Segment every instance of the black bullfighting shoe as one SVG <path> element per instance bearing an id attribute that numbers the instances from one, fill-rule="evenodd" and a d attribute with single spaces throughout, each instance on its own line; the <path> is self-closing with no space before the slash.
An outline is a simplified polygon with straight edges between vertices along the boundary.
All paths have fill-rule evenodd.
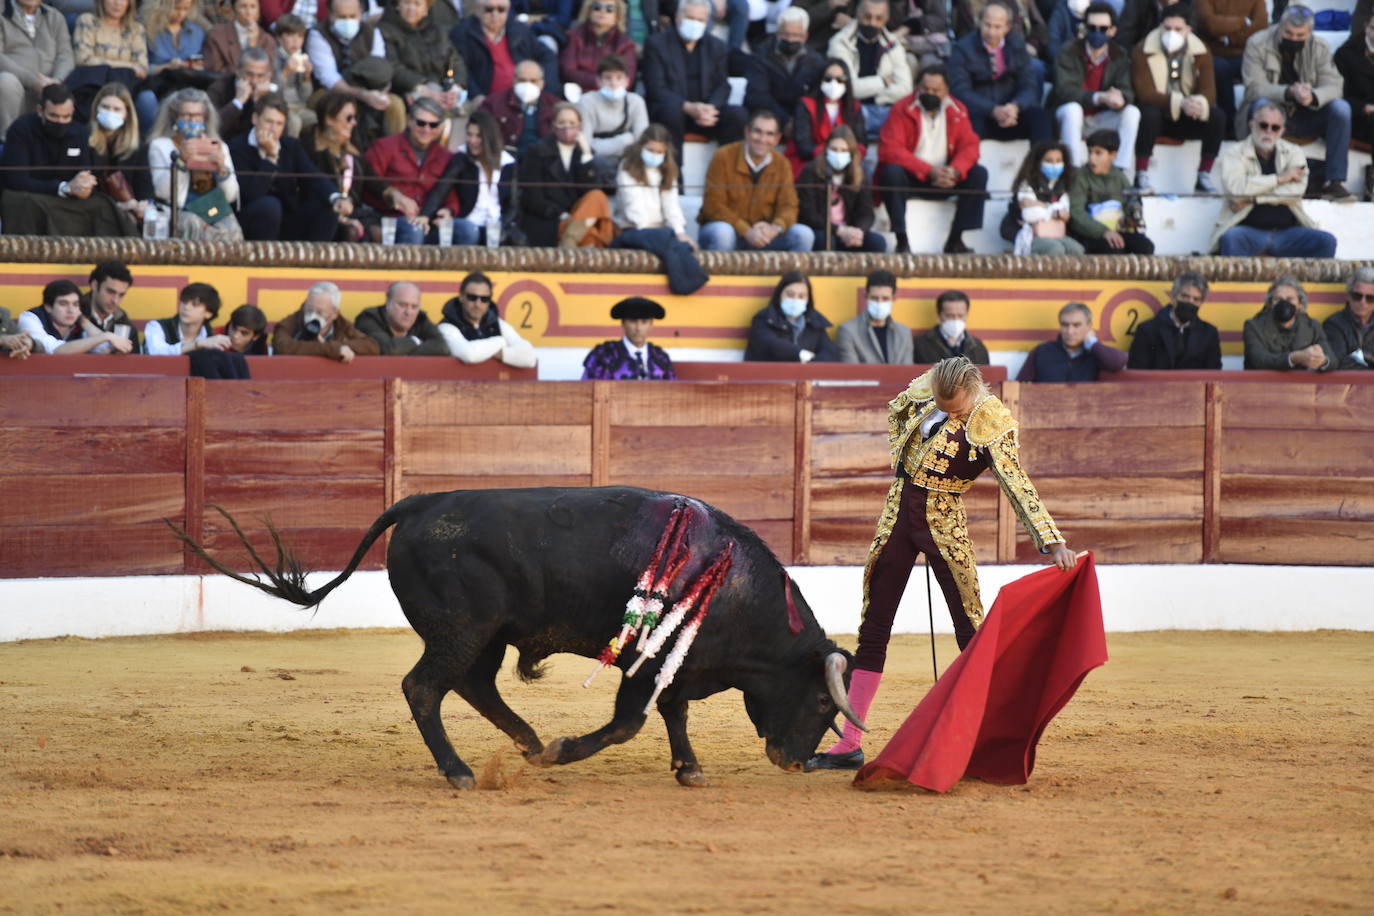
<path id="1" fill-rule="evenodd" d="M 809 772 L 823 769 L 840 770 L 858 770 L 864 765 L 865 759 L 862 748 L 857 748 L 853 751 L 837 753 L 821 753 L 814 756 L 805 764 L 804 771 Z"/>

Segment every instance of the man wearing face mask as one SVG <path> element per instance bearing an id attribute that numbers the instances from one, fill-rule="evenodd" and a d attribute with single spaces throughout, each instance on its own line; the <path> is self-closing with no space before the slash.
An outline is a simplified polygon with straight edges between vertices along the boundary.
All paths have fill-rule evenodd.
<path id="1" fill-rule="evenodd" d="M 278 355 L 318 355 L 350 364 L 357 355 L 376 355 L 381 352 L 377 341 L 360 331 L 340 314 L 341 293 L 336 284 L 324 280 L 311 286 L 300 309 L 275 324 L 271 350 Z"/>
<path id="2" fill-rule="evenodd" d="M 626 61 L 618 55 L 608 54 L 597 65 L 598 89 L 594 92 L 584 93 L 577 105 L 583 116 L 583 129 L 590 136 L 594 163 L 600 176 L 609 177 L 607 184 L 611 185 L 623 154 L 649 127 L 646 103 L 642 96 L 630 91 Z"/>
<path id="3" fill-rule="evenodd" d="M 890 12 L 887 0 L 859 0 L 855 20 L 836 33 L 829 45 L 827 56 L 844 60 L 854 78 L 853 94 L 861 103 L 867 136 L 876 136 L 886 122 L 891 110 L 913 91 L 913 78 L 906 52 L 899 38 L 887 28 Z"/>
<path id="4" fill-rule="evenodd" d="M 742 137 L 746 113 L 743 108 L 727 104 L 730 94 L 727 59 L 730 53 L 727 44 L 706 32 L 713 5 L 709 0 L 680 0 L 673 29 L 662 29 L 649 36 L 645 42 L 642 68 L 645 94 L 651 120 L 668 128 L 679 150 L 686 132 L 697 133 L 724 145 Z"/>
<path id="5" fill-rule="evenodd" d="M 1343 81 L 1333 62 L 1331 49 L 1323 39 L 1313 34 L 1314 14 L 1307 6 L 1291 5 L 1286 8 L 1277 24 L 1255 34 L 1247 41 L 1242 67 L 1245 92 L 1243 107 L 1247 113 L 1257 100 L 1267 99 L 1283 106 L 1290 136 L 1322 136 L 1326 144 L 1325 182 L 1320 195 L 1329 201 L 1348 202 L 1356 199 L 1345 187 L 1351 131 L 1351 108 L 1343 97 Z M 1243 137 L 1250 123 L 1237 124 L 1237 136 Z"/>
<path id="6" fill-rule="evenodd" d="M 847 363 L 882 364 L 908 364 L 912 362 L 912 330 L 891 317 L 898 283 L 894 274 L 885 270 L 876 270 L 868 275 L 865 288 L 866 300 L 862 313 L 841 324 L 837 330 L 837 343 L 840 361 Z"/>
<path id="7" fill-rule="evenodd" d="M 937 325 L 933 328 L 915 338 L 913 358 L 917 364 L 933 364 L 953 356 L 964 356 L 976 365 L 989 365 L 990 360 L 986 345 L 967 330 L 967 321 L 971 305 L 967 295 L 960 290 L 948 290 L 941 293 L 936 300 Z"/>
<path id="8" fill-rule="evenodd" d="M 778 17 L 777 33 L 755 46 L 752 54 L 741 54 L 747 85 L 745 105 L 750 110 L 766 108 L 778 115 L 780 124 L 786 131 L 799 99 L 813 91 L 826 59 L 807 45 L 810 17 L 805 10 L 797 6 L 788 6 Z"/>
<path id="9" fill-rule="evenodd" d="M 1049 104 L 1055 111 L 1062 141 L 1068 148 L 1078 169 L 1086 163 L 1080 142 L 1085 134 L 1101 129 L 1115 129 L 1122 139 L 1116 165 L 1124 170 L 1129 167 L 1142 112 L 1134 103 L 1135 95 L 1131 79 L 1130 52 L 1114 41 L 1117 31 L 1117 15 L 1109 3 L 1099 0 L 1086 8 L 1084 37 L 1064 45 L 1054 63 L 1054 83 Z"/>
<path id="10" fill-rule="evenodd" d="M 500 128 L 506 149 L 519 158 L 542 137 L 550 133 L 554 108 L 561 100 L 544 90 L 544 73 L 538 62 L 526 59 L 515 66 L 515 81 L 511 89 L 499 94 L 487 95 L 480 107 L 488 111 L 495 117 Z"/>
<path id="11" fill-rule="evenodd" d="M 1336 254 L 1336 237 L 1319 229 L 1301 204 L 1307 184 L 1307 163 L 1301 148 L 1282 139 L 1285 129 L 1285 113 L 1279 103 L 1264 99 L 1255 104 L 1249 125 L 1250 137 L 1234 144 L 1220 157 L 1219 168 L 1224 199 L 1212 237 L 1210 249 L 1224 255 L 1329 258 Z"/>
<path id="12" fill-rule="evenodd" d="M 1244 367 L 1248 369 L 1328 371 L 1337 367 L 1338 361 L 1321 325 L 1307 314 L 1307 296 L 1301 282 L 1288 274 L 1277 278 L 1269 287 L 1262 310 L 1244 323 Z"/>
<path id="13" fill-rule="evenodd" d="M 325 90 L 335 89 L 355 97 L 359 102 L 357 115 L 369 134 L 377 128 L 366 128 L 369 122 L 384 122 L 386 134 L 397 133 L 404 123 L 404 102 L 384 89 L 369 85 L 361 76 L 377 64 L 384 64 L 386 83 L 390 81 L 390 66 L 386 61 L 385 41 L 381 31 L 364 19 L 360 0 L 331 0 L 329 18 L 308 31 L 305 48 L 313 69 L 316 82 Z M 357 75 L 353 72 L 355 65 L 362 69 Z"/>
<path id="14" fill-rule="evenodd" d="M 97 189 L 97 181 L 91 170 L 92 154 L 88 144 L 89 129 L 73 121 L 75 106 L 71 91 L 62 83 L 53 83 L 42 89 L 37 111 L 14 120 L 4 141 L 3 166 L 3 224 L 6 235 L 121 236 L 132 234 L 132 225 L 125 225 L 111 198 Z"/>
<path id="15" fill-rule="evenodd" d="M 1132 369 L 1171 370 L 1192 369 L 1221 370 L 1221 353 L 1217 327 L 1197 317 L 1209 289 L 1207 279 L 1195 271 L 1184 271 L 1173 282 L 1168 304 L 1154 317 L 1137 325 L 1129 351 L 1127 367 Z"/>

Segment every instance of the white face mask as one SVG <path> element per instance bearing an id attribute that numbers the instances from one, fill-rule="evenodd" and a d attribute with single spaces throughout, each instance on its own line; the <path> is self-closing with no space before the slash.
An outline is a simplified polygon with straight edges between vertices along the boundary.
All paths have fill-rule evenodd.
<path id="1" fill-rule="evenodd" d="M 541 96 L 541 88 L 535 83 L 527 81 L 516 82 L 513 88 L 518 99 L 525 105 L 533 104 Z"/>
<path id="2" fill-rule="evenodd" d="M 957 341 L 965 334 L 966 324 L 962 319 L 946 319 L 940 322 L 940 329 L 943 336 L 948 340 L 953 341 Z"/>
<path id="3" fill-rule="evenodd" d="M 683 19 L 678 23 L 677 30 L 682 40 L 686 42 L 694 42 L 699 40 L 706 34 L 706 23 L 700 20 L 688 19 Z"/>
<path id="4" fill-rule="evenodd" d="M 1069 8 L 1074 17 L 1078 19 L 1083 19 L 1086 13 L 1087 8 L 1090 4 L 1090 0 L 1069 0 Z"/>
<path id="5" fill-rule="evenodd" d="M 122 113 L 108 109 L 101 108 L 97 111 L 96 118 L 100 127 L 106 130 L 113 131 L 118 130 L 125 124 L 125 117 Z"/>
<path id="6" fill-rule="evenodd" d="M 1166 53 L 1171 55 L 1176 53 L 1184 47 L 1185 42 L 1185 38 L 1182 32 L 1174 30 L 1165 30 L 1161 36 L 1161 44 Z"/>
<path id="7" fill-rule="evenodd" d="M 804 314 L 807 308 L 808 299 L 802 298 L 796 298 L 785 296 L 780 298 L 780 307 L 784 315 L 789 318 L 794 319 Z"/>
<path id="8" fill-rule="evenodd" d="M 851 154 L 847 151 L 826 150 L 826 160 L 831 169 L 837 171 L 841 171 L 848 167 L 851 161 Z"/>
<path id="9" fill-rule="evenodd" d="M 653 152 L 647 149 L 642 149 L 640 154 L 642 162 L 649 168 L 657 168 L 662 166 L 666 159 L 666 154 Z"/>
<path id="10" fill-rule="evenodd" d="M 339 19 L 333 21 L 331 27 L 336 36 L 345 41 L 352 41 L 359 33 L 361 24 L 361 20 L 357 19 Z"/>
<path id="11" fill-rule="evenodd" d="M 821 89 L 826 98 L 832 101 L 837 101 L 844 96 L 846 89 L 846 84 L 837 80 L 826 80 L 821 85 Z"/>
<path id="12" fill-rule="evenodd" d="M 890 317 L 892 310 L 892 301 L 883 301 L 868 299 L 866 307 L 868 316 L 871 320 L 878 321 L 885 321 Z"/>
<path id="13" fill-rule="evenodd" d="M 607 100 L 614 102 L 623 100 L 627 96 L 627 91 L 625 87 L 608 87 L 604 86 L 599 89 L 600 94 Z"/>

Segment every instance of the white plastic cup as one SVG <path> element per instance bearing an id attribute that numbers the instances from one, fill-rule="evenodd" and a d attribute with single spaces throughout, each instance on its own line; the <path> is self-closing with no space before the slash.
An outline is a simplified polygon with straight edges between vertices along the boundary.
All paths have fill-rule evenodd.
<path id="1" fill-rule="evenodd" d="M 396 242 L 397 217 L 381 217 L 382 244 L 386 245 L 394 245 Z"/>
<path id="2" fill-rule="evenodd" d="M 115 325 L 112 332 L 117 336 L 125 339 L 129 339 L 131 335 L 132 327 L 126 324 Z"/>
<path id="3" fill-rule="evenodd" d="M 438 245 L 445 247 L 450 247 L 453 243 L 454 226 L 452 217 L 447 217 L 437 221 L 438 239 Z"/>

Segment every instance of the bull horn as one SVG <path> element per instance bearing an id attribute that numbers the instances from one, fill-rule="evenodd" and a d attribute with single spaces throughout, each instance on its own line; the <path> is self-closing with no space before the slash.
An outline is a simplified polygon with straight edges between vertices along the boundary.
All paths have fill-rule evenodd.
<path id="1" fill-rule="evenodd" d="M 848 661 L 842 652 L 832 652 L 825 657 L 825 675 L 829 692 L 838 709 L 846 718 L 863 732 L 867 732 L 868 728 L 861 718 L 854 712 L 848 700 L 847 693 L 843 680 L 843 675 L 847 669 Z"/>

